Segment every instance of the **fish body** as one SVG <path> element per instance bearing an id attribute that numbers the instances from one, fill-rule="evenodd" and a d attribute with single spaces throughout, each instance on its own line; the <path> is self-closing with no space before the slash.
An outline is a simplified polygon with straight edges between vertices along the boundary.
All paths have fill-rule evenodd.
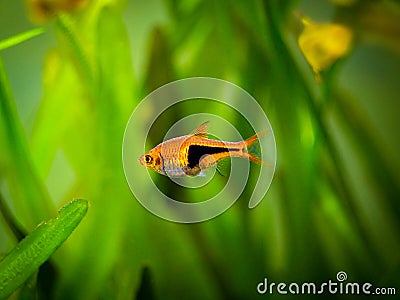
<path id="1" fill-rule="evenodd" d="M 192 176 L 198 176 L 202 171 L 211 167 L 221 160 L 230 157 L 241 157 L 255 162 L 259 164 L 263 164 L 262 160 L 254 154 L 248 152 L 248 147 L 258 141 L 259 136 L 266 134 L 263 132 L 255 135 L 245 141 L 231 142 L 215 140 L 207 138 L 207 127 L 209 122 L 206 122 L 201 125 L 191 134 L 170 139 L 158 145 L 140 157 L 139 162 L 144 166 L 161 174 L 173 177 Z"/>

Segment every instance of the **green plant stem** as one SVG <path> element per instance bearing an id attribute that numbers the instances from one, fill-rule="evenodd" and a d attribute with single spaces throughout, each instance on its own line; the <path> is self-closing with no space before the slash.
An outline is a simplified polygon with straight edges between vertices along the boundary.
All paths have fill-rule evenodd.
<path id="1" fill-rule="evenodd" d="M 88 82 L 92 87 L 93 85 L 94 77 L 92 67 L 91 69 L 90 63 L 84 50 L 78 38 L 73 29 L 73 25 L 71 21 L 67 15 L 60 14 L 57 19 L 56 23 L 58 27 L 61 31 L 68 42 L 74 54 L 78 61 L 78 65 L 81 67 L 84 77 Z"/>

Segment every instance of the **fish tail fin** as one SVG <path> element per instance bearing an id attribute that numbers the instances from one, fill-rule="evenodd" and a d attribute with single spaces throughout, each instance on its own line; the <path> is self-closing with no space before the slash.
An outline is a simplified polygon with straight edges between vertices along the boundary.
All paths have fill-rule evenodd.
<path id="1" fill-rule="evenodd" d="M 243 155 L 250 160 L 260 165 L 269 166 L 271 165 L 267 163 L 262 160 L 261 157 L 260 149 L 258 144 L 259 138 L 260 138 L 268 133 L 269 132 L 265 130 L 260 132 L 256 134 L 244 141 L 244 143 L 247 149 L 247 152 L 244 152 Z"/>

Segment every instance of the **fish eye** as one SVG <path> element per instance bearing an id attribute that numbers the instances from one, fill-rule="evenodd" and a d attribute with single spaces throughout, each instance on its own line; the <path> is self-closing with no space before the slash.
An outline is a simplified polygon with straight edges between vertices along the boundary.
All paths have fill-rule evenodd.
<path id="1" fill-rule="evenodd" d="M 153 160 L 153 158 L 149 155 L 145 155 L 145 160 L 146 164 L 151 164 Z"/>

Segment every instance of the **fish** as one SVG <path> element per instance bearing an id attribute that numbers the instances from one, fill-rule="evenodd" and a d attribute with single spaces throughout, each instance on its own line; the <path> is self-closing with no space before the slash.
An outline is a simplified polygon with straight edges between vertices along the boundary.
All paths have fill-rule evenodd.
<path id="1" fill-rule="evenodd" d="M 267 131 L 260 132 L 243 141 L 232 142 L 216 140 L 208 138 L 208 130 L 209 120 L 200 125 L 190 134 L 173 138 L 161 143 L 138 158 L 139 163 L 148 169 L 170 177 L 197 176 L 202 176 L 203 172 L 216 164 L 222 160 L 231 157 L 238 157 L 246 159 L 261 165 L 268 165 L 255 153 L 248 151 L 249 148 L 258 142 L 259 138 L 266 134 Z"/>

